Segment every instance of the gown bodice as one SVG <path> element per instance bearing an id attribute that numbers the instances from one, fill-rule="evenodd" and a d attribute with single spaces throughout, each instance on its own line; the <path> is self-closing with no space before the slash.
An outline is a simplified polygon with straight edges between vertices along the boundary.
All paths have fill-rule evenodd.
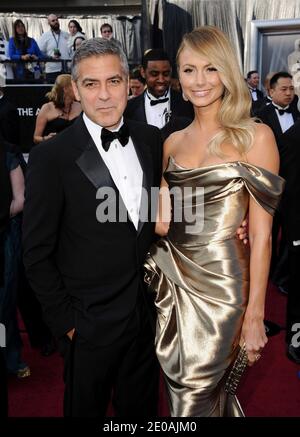
<path id="1" fill-rule="evenodd" d="M 186 169 L 177 164 L 175 160 L 171 155 L 164 175 L 172 194 L 171 198 L 172 206 L 172 218 L 168 235 L 169 239 L 178 244 L 191 245 L 206 244 L 211 241 L 228 239 L 234 236 L 238 227 L 240 226 L 248 211 L 249 195 L 271 214 L 273 215 L 278 204 L 284 183 L 282 178 L 264 169 L 242 161 L 236 161 L 192 169 Z"/>

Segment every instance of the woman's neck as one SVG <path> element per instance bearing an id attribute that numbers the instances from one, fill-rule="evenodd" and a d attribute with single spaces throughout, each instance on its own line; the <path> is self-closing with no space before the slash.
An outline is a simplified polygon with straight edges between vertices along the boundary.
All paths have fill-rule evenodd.
<path id="1" fill-rule="evenodd" d="M 73 102 L 72 102 L 65 104 L 65 105 L 62 109 L 62 116 L 64 116 L 68 117 L 71 111 Z"/>

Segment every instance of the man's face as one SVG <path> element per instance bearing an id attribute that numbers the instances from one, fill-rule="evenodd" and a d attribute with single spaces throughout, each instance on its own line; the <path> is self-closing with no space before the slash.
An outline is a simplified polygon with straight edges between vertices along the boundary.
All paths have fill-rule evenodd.
<path id="1" fill-rule="evenodd" d="M 81 61 L 78 65 L 78 78 L 76 82 L 72 82 L 76 99 L 80 101 L 84 112 L 92 121 L 101 126 L 112 130 L 118 127 L 127 103 L 128 89 L 128 78 L 122 69 L 119 57 L 115 55 L 108 54 L 106 55 L 92 56 Z"/>
<path id="2" fill-rule="evenodd" d="M 295 92 L 293 82 L 291 78 L 285 78 L 281 77 L 281 79 L 280 77 L 275 85 L 275 87 L 270 89 L 270 95 L 274 103 L 282 107 L 284 107 L 288 105 L 293 101 L 295 94 Z"/>
<path id="3" fill-rule="evenodd" d="M 48 18 L 48 23 L 53 31 L 55 31 L 59 30 L 60 26 L 59 21 L 56 15 L 50 15 Z"/>
<path id="4" fill-rule="evenodd" d="M 109 39 L 113 38 L 112 37 L 112 32 L 110 28 L 108 27 L 103 27 L 101 33 L 102 38 Z"/>
<path id="5" fill-rule="evenodd" d="M 259 77 L 258 73 L 253 73 L 248 80 L 247 79 L 249 85 L 253 88 L 257 88 L 259 84 Z"/>
<path id="6" fill-rule="evenodd" d="M 141 75 L 145 78 L 148 91 L 155 97 L 160 97 L 164 95 L 169 87 L 171 82 L 171 66 L 169 61 L 165 60 L 158 60 L 156 61 L 148 61 L 146 69 L 141 68 Z"/>

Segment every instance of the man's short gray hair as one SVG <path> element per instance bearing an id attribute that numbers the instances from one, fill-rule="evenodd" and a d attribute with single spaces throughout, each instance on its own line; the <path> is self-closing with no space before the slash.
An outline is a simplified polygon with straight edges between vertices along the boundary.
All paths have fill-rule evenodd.
<path id="1" fill-rule="evenodd" d="M 129 72 L 128 62 L 126 56 L 119 43 L 113 40 L 109 40 L 102 38 L 93 38 L 83 41 L 79 48 L 75 52 L 72 60 L 71 69 L 71 74 L 74 81 L 78 81 L 78 64 L 84 59 L 94 56 L 115 55 L 119 57 L 122 69 L 125 75 L 128 76 Z"/>

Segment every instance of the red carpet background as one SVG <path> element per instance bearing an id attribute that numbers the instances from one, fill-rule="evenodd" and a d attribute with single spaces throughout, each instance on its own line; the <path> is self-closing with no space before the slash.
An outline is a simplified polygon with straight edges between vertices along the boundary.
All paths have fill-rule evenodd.
<path id="1" fill-rule="evenodd" d="M 238 396 L 246 416 L 269 417 L 281 417 L 300 416 L 300 366 L 293 363 L 286 358 L 284 336 L 286 331 L 281 331 L 278 335 L 270 337 L 262 357 L 257 364 L 248 370 L 241 383 Z M 26 333 L 23 335 L 24 347 L 24 357 L 31 369 L 31 376 L 22 381 L 10 376 L 9 383 L 9 417 L 62 417 L 63 393 L 62 368 L 62 358 L 56 353 L 49 357 L 42 357 L 39 351 L 30 348 Z M 282 295 L 275 287 L 270 286 L 267 295 L 266 318 L 282 326 L 285 326 L 285 318 L 286 296 Z M 160 410 L 160 416 L 168 416 L 168 410 L 163 385 L 161 385 Z"/>

